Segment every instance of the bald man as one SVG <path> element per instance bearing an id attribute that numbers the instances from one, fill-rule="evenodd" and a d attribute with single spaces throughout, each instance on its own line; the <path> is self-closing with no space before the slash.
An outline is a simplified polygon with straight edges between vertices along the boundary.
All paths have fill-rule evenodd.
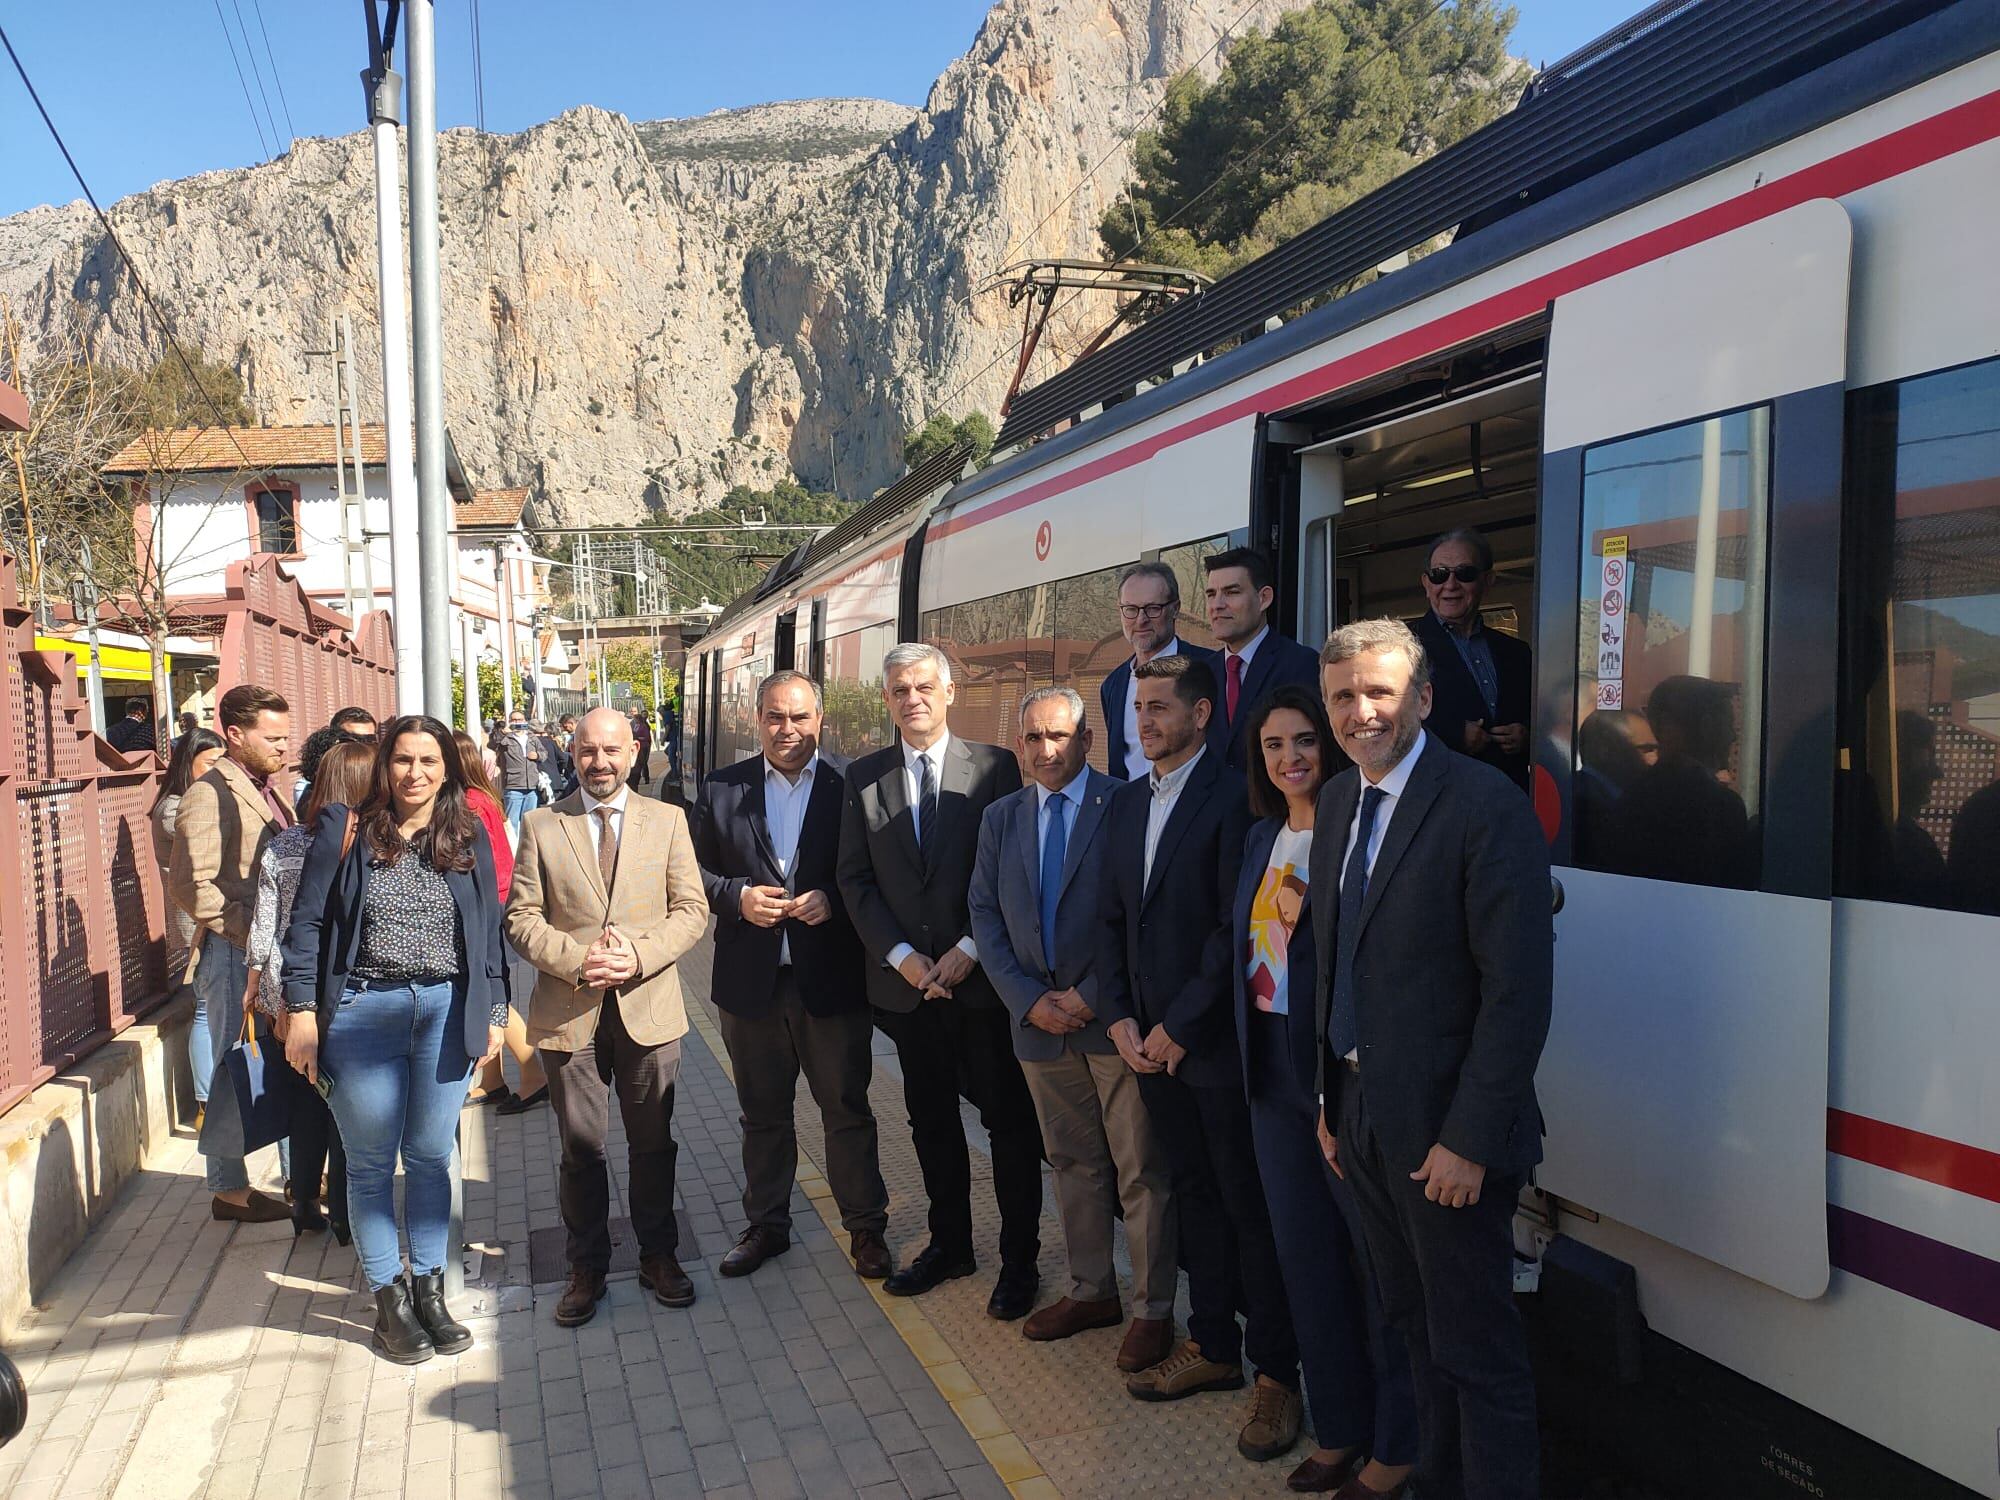
<path id="1" fill-rule="evenodd" d="M 621 714 L 600 707 L 580 720 L 571 749 L 580 786 L 551 807 L 529 812 L 523 822 L 507 914 L 507 932 L 517 952 L 539 971 L 527 1019 L 528 1039 L 542 1051 L 561 1142 L 559 1200 L 568 1238 L 569 1279 L 554 1314 L 564 1327 L 588 1322 L 604 1293 L 612 1246 L 608 1230 L 609 1182 L 605 1153 L 610 1088 L 615 1083 L 628 1143 L 631 1218 L 640 1254 L 640 1284 L 670 1308 L 691 1305 L 695 1288 L 678 1263 L 674 1176 L 677 1150 L 670 1125 L 681 1038 L 688 1028 L 676 963 L 705 931 L 709 910 L 685 815 L 677 808 L 632 793 L 626 781 L 637 755 L 630 725 Z"/>

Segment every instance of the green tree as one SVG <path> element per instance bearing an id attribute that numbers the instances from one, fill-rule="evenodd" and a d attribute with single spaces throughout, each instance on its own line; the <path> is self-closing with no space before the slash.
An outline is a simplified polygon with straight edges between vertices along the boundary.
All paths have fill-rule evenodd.
<path id="1" fill-rule="evenodd" d="M 857 507 L 833 494 L 810 491 L 792 480 L 781 480 L 768 490 L 736 485 L 716 505 L 678 520 L 675 525 L 695 528 L 709 522 L 732 529 L 647 539 L 667 563 L 669 580 L 680 600 L 691 606 L 704 600 L 723 605 L 753 585 L 766 568 L 811 536 L 804 530 L 773 531 L 767 534 L 739 530 L 745 517 L 754 522 L 760 516 L 771 526 L 831 527 L 847 517 Z"/>
<path id="2" fill-rule="evenodd" d="M 143 425 L 156 428 L 201 427 L 216 425 L 219 416 L 226 425 L 249 425 L 254 421 L 241 376 L 230 366 L 191 356 L 187 367 L 170 354 L 136 379 L 134 395 Z"/>
<path id="3" fill-rule="evenodd" d="M 991 453 L 997 434 L 991 420 L 983 413 L 975 411 L 957 419 L 941 412 L 932 415 L 922 427 L 907 434 L 904 443 L 904 459 L 908 468 L 915 469 L 954 444 L 968 444 L 973 450 L 973 461 L 976 467 L 984 467 Z"/>
<path id="4" fill-rule="evenodd" d="M 1100 234 L 1111 257 L 1166 262 L 1220 276 L 1276 246 L 1513 107 L 1529 73 L 1505 51 L 1517 12 L 1492 0 L 1466 0 L 1438 11 L 1433 0 L 1318 0 L 1280 19 L 1269 35 L 1248 35 L 1235 45 L 1213 84 L 1187 72 L 1170 82 L 1157 124 L 1134 137 L 1132 185 L 1102 215 Z"/>
<path id="5" fill-rule="evenodd" d="M 497 657 L 478 661 L 480 707 L 479 720 L 482 725 L 489 719 L 497 720 L 501 717 L 503 701 L 502 665 Z M 462 668 L 455 660 L 451 665 L 452 681 L 452 723 L 455 728 L 464 724 L 464 680 Z"/>
<path id="6" fill-rule="evenodd" d="M 652 718 L 658 708 L 653 695 L 653 647 L 643 640 L 625 640 L 611 643 L 606 647 L 604 661 L 607 676 L 614 689 L 624 685 Z M 679 674 L 672 669 L 663 667 L 661 673 L 662 696 L 671 702 L 678 696 Z M 587 671 L 588 689 L 594 696 L 597 689 L 597 668 L 594 663 Z"/>

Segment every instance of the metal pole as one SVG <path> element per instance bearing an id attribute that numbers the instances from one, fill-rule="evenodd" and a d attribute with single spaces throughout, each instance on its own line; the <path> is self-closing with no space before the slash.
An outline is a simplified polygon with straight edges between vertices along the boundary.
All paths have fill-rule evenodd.
<path id="1" fill-rule="evenodd" d="M 102 665 L 99 629 L 99 599 L 90 544 L 87 538 L 82 538 L 81 545 L 82 586 L 77 593 L 87 619 L 87 635 L 89 654 L 89 673 L 87 696 L 93 731 L 101 737 L 105 735 L 109 727 L 105 718 Z M 155 744 L 159 738 L 159 717 L 155 712 Z"/>
<path id="2" fill-rule="evenodd" d="M 495 556 L 495 581 L 501 643 L 502 687 L 502 720 L 512 718 L 515 696 L 514 673 L 515 661 L 511 599 L 512 590 L 511 561 L 507 556 L 505 542 L 496 541 Z"/>
<path id="3" fill-rule="evenodd" d="M 453 572 L 450 504 L 446 476 L 437 158 L 434 0 L 412 0 L 405 14 L 409 109 L 408 143 L 411 289 L 419 570 L 425 585 L 421 597 L 423 690 L 426 709 L 435 716 L 448 718 L 450 698 L 450 594 Z M 476 682 L 468 681 L 469 701 L 476 698 Z"/>
<path id="4" fill-rule="evenodd" d="M 377 226 L 379 318 L 382 336 L 383 413 L 385 423 L 392 608 L 399 713 L 421 713 L 425 705 L 422 603 L 412 428 L 411 379 L 406 331 L 407 310 L 397 126 L 401 123 L 402 79 L 382 57 L 362 76 L 369 93 L 369 116 L 373 141 Z"/>

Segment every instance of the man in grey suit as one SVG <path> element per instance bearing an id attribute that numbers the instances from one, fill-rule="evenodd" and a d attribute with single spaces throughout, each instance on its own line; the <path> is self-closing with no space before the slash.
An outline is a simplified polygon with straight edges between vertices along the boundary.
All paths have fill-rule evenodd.
<path id="1" fill-rule="evenodd" d="M 1171 1353 L 1177 1266 L 1168 1170 L 1133 1074 L 1092 1009 L 1105 808 L 1117 782 L 1086 765 L 1092 738 L 1081 697 L 1069 688 L 1043 688 L 1030 694 L 1021 706 L 1016 754 L 1033 784 L 990 805 L 984 814 L 969 899 L 972 927 L 988 975 L 1013 1021 L 1013 1041 L 1041 1124 L 1066 1244 L 1071 1286 L 1065 1296 L 1027 1317 L 1023 1332 L 1029 1340 L 1050 1341 L 1121 1322 L 1123 1314 L 1113 1262 L 1113 1220 L 1122 1205 L 1131 1254 L 1137 1311 L 1116 1361 L 1128 1373 L 1147 1368 Z"/>

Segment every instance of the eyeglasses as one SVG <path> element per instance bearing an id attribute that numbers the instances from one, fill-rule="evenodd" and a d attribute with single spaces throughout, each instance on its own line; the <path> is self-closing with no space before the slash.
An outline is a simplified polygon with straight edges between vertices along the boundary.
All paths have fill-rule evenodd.
<path id="1" fill-rule="evenodd" d="M 1463 584 L 1472 584 L 1483 576 L 1485 570 L 1475 564 L 1463 564 L 1450 567 L 1434 566 L 1427 569 L 1424 575 L 1433 586 L 1441 586 L 1453 578 Z"/>
<path id="2" fill-rule="evenodd" d="M 1141 618 L 1156 620 L 1162 618 L 1174 605 L 1170 603 L 1156 603 L 1141 605 L 1119 605 L 1119 613 L 1125 621 L 1135 621 Z"/>

